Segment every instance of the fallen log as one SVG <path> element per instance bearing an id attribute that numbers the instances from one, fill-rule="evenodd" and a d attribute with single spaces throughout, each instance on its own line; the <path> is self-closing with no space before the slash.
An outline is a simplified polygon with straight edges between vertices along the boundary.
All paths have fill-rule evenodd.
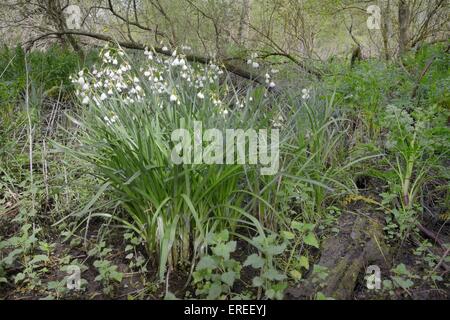
<path id="1" fill-rule="evenodd" d="M 388 248 L 385 244 L 383 238 L 383 222 L 373 208 L 365 209 L 369 206 L 359 206 L 356 212 L 351 210 L 343 212 L 339 220 L 340 232 L 335 236 L 328 238 L 323 245 L 322 252 L 318 265 L 327 269 L 328 276 L 321 281 L 317 281 L 316 275 L 311 271 L 306 279 L 302 281 L 298 287 L 286 289 L 285 298 L 293 300 L 300 299 L 312 299 L 319 291 L 327 297 L 331 297 L 335 299 L 351 299 L 360 274 L 365 273 L 366 269 L 369 265 L 376 265 L 383 269 L 388 268 L 390 263 L 389 253 Z M 361 204 L 363 201 L 359 201 L 354 204 Z"/>

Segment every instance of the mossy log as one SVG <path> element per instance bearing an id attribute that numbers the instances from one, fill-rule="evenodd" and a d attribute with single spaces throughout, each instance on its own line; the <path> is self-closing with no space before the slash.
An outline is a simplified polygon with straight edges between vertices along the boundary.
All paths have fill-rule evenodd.
<path id="1" fill-rule="evenodd" d="M 376 217 L 376 213 L 369 214 L 365 209 L 361 208 L 356 211 L 351 210 L 343 212 L 339 220 L 340 232 L 335 236 L 328 238 L 324 243 L 322 248 L 320 260 L 317 264 L 322 267 L 326 267 L 328 275 L 325 280 L 317 281 L 317 276 L 312 272 L 309 273 L 306 279 L 301 282 L 298 287 L 286 289 L 285 299 L 311 299 L 319 292 L 323 293 L 326 297 L 330 297 L 336 299 L 351 299 L 360 274 L 365 272 L 368 265 L 378 265 L 381 269 L 386 268 L 389 264 L 389 256 L 388 249 L 383 240 L 383 225 L 380 219 Z"/>

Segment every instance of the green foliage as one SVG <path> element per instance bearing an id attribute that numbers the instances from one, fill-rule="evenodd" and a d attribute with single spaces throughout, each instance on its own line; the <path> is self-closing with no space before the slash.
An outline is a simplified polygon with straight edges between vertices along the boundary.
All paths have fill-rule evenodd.
<path id="1" fill-rule="evenodd" d="M 275 234 L 271 234 L 267 236 L 260 234 L 252 239 L 250 243 L 258 249 L 258 254 L 251 254 L 246 260 L 243 265 L 246 266 L 250 266 L 259 271 L 259 275 L 253 278 L 252 283 L 253 286 L 258 288 L 258 298 L 261 294 L 262 289 L 265 297 L 269 299 L 276 299 L 281 300 L 284 295 L 284 291 L 287 286 L 286 280 L 287 276 L 278 269 L 274 260 L 276 256 L 278 256 L 284 253 L 286 249 L 286 243 L 280 243 Z"/>
<path id="2" fill-rule="evenodd" d="M 61 94 L 66 95 L 73 89 L 68 76 L 75 72 L 80 66 L 79 58 L 77 54 L 71 51 L 63 49 L 57 46 L 53 46 L 44 52 L 34 51 L 26 55 L 22 48 L 18 47 L 13 50 L 5 47 L 0 50 L 0 64 L 3 68 L 0 73 L 0 106 L 3 108 L 9 105 L 13 105 L 22 99 L 26 86 L 27 81 L 26 77 L 29 76 L 28 80 L 35 90 L 38 90 L 47 96 L 56 97 Z M 90 60 L 94 59 L 91 53 Z"/>
<path id="3" fill-rule="evenodd" d="M 235 283 L 240 277 L 240 272 L 242 267 L 240 263 L 230 257 L 230 254 L 236 252 L 236 241 L 229 241 L 229 233 L 226 229 L 218 234 L 210 235 L 209 245 L 211 246 L 211 255 L 204 255 L 199 261 L 193 274 L 193 282 L 197 289 L 195 292 L 196 296 L 208 299 L 223 299 L 233 296 L 232 288 Z"/>
<path id="4" fill-rule="evenodd" d="M 108 258 L 109 254 L 112 252 L 112 248 L 107 247 L 105 242 L 103 241 L 94 246 L 88 253 L 89 256 L 97 258 L 92 265 L 97 269 L 98 274 L 95 278 L 95 280 L 101 283 L 103 287 L 103 292 L 108 295 L 112 295 L 114 291 L 115 287 L 115 283 L 121 283 L 123 277 L 123 273 L 118 270 L 118 266 L 114 265 Z"/>
<path id="5" fill-rule="evenodd" d="M 46 52 L 33 52 L 27 55 L 29 81 L 30 109 L 25 113 L 23 103 L 26 78 L 24 53 L 20 49 L 0 51 L 0 61 L 5 67 L 0 78 L 0 224 L 3 228 L 0 241 L 0 286 L 2 290 L 12 286 L 43 295 L 47 299 L 74 297 L 80 293 L 67 289 L 67 267 L 78 264 L 84 271 L 91 267 L 104 295 L 113 297 L 125 287 L 124 275 L 129 271 L 141 281 L 142 289 L 125 294 L 130 299 L 156 297 L 162 285 L 149 276 L 154 260 L 159 269 L 158 278 L 164 281 L 168 268 L 183 272 L 190 269 L 196 297 L 211 299 L 283 299 L 285 288 L 297 285 L 308 271 L 313 283 L 323 289 L 331 271 L 315 263 L 324 235 L 340 233 L 337 217 L 344 210 L 339 201 L 345 194 L 359 195 L 355 181 L 366 174 L 376 176 L 386 220 L 385 234 L 391 244 L 402 245 L 414 231 L 421 216 L 436 209 L 427 207 L 427 195 L 444 208 L 448 198 L 448 176 L 446 165 L 450 144 L 448 123 L 448 56 L 442 53 L 442 47 L 426 47 L 404 57 L 403 65 L 371 60 L 361 62 L 351 70 L 344 64 L 335 61 L 324 81 L 282 89 L 274 93 L 261 86 L 246 88 L 235 86 L 221 68 L 211 63 L 206 67 L 179 61 L 183 54 L 167 58 L 136 57 L 136 64 L 119 48 L 104 49 L 101 58 L 109 51 L 111 58 L 98 67 L 73 75 L 82 67 L 73 53 L 55 47 Z M 185 128 L 192 135 L 194 120 L 209 128 L 280 128 L 280 171 L 273 176 L 261 176 L 258 165 L 174 164 L 169 155 L 175 144 L 170 140 L 173 129 Z M 438 264 L 448 263 L 448 258 L 436 254 L 431 243 L 422 240 L 414 250 L 415 269 L 400 263 L 383 282 L 383 288 L 393 296 L 400 292 L 411 295 L 412 289 L 426 281 L 438 289 L 443 281 Z M 70 124 L 60 122 L 62 117 L 56 110 L 77 90 L 81 103 L 69 112 Z M 425 68 L 432 57 L 436 59 L 420 82 L 416 97 L 411 96 L 417 73 Z M 49 138 L 45 120 L 49 111 L 61 127 Z M 87 259 L 81 262 L 74 258 L 75 252 L 84 252 L 83 244 L 90 248 Z M 118 236 L 111 223 L 118 223 L 127 229 Z M 51 111 L 43 108 L 53 98 L 59 98 Z M 247 54 L 237 47 L 226 50 L 243 57 Z M 167 280 L 165 299 L 177 298 L 171 292 Z M 241 246 L 247 249 L 247 244 L 253 247 L 248 256 L 241 255 Z M 330 299 L 318 291 L 314 299 Z M 429 185 L 439 185 L 431 196 Z M 124 247 L 108 247 L 107 241 Z M 82 280 L 83 290 L 87 289 L 87 281 Z M 282 56 L 272 61 L 285 61 Z"/>

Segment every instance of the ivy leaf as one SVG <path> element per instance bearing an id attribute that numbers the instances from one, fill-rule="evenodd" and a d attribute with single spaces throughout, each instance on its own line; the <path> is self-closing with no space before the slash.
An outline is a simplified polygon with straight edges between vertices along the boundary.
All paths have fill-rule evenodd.
<path id="1" fill-rule="evenodd" d="M 198 263 L 196 269 L 199 270 L 207 269 L 214 270 L 216 267 L 217 269 L 217 264 L 215 260 L 210 256 L 203 256 Z"/>
<path id="2" fill-rule="evenodd" d="M 244 263 L 244 267 L 248 266 L 252 266 L 253 268 L 258 269 L 262 268 L 264 265 L 265 260 L 257 254 L 253 254 L 249 256 L 248 256 Z"/>
<path id="3" fill-rule="evenodd" d="M 260 287 L 262 286 L 264 282 L 262 278 L 258 276 L 257 276 L 252 279 L 252 285 L 255 287 Z"/>
<path id="4" fill-rule="evenodd" d="M 222 292 L 222 287 L 219 283 L 215 282 L 214 281 L 211 286 L 208 293 L 207 299 L 210 300 L 214 300 L 218 298 Z"/>
<path id="5" fill-rule="evenodd" d="M 224 273 L 221 275 L 221 280 L 230 287 L 232 287 L 236 278 L 236 273 L 233 271 L 229 271 Z"/>
<path id="6" fill-rule="evenodd" d="M 276 269 L 272 268 L 263 273 L 263 277 L 269 280 L 273 280 L 280 281 L 285 279 L 287 277 L 283 274 L 279 273 Z"/>
<path id="7" fill-rule="evenodd" d="M 304 241 L 305 243 L 316 248 L 319 248 L 319 244 L 315 235 L 313 234 L 315 233 L 310 232 L 305 236 Z"/>

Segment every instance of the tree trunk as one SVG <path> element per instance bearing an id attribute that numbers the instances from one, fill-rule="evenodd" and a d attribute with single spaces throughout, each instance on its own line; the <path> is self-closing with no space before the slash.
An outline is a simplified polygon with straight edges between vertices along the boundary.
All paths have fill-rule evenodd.
<path id="1" fill-rule="evenodd" d="M 55 1 L 56 0 L 48 0 L 46 9 L 48 17 L 52 24 L 54 25 L 58 32 L 63 32 L 67 31 L 67 26 L 62 6 L 59 0 Z M 61 39 L 67 40 L 72 47 L 75 52 L 79 55 L 81 60 L 84 61 L 85 56 L 83 50 L 77 41 L 73 34 L 64 34 Z"/>
<path id="2" fill-rule="evenodd" d="M 408 40 L 409 42 L 408 33 L 409 21 L 410 17 L 409 6 L 406 0 L 399 0 L 398 12 L 399 34 L 399 55 L 402 55 L 407 51 L 408 47 Z"/>
<path id="3" fill-rule="evenodd" d="M 385 8 L 383 16 L 382 32 L 383 42 L 384 57 L 387 62 L 390 58 L 389 49 L 389 40 L 390 28 L 389 30 L 390 22 L 389 24 L 390 18 L 390 0 L 387 0 L 386 8 Z"/>
<path id="4" fill-rule="evenodd" d="M 245 39 L 248 35 L 249 13 L 250 15 L 250 0 L 242 0 L 242 7 L 238 32 L 238 40 L 242 46 L 242 43 L 243 45 Z"/>

